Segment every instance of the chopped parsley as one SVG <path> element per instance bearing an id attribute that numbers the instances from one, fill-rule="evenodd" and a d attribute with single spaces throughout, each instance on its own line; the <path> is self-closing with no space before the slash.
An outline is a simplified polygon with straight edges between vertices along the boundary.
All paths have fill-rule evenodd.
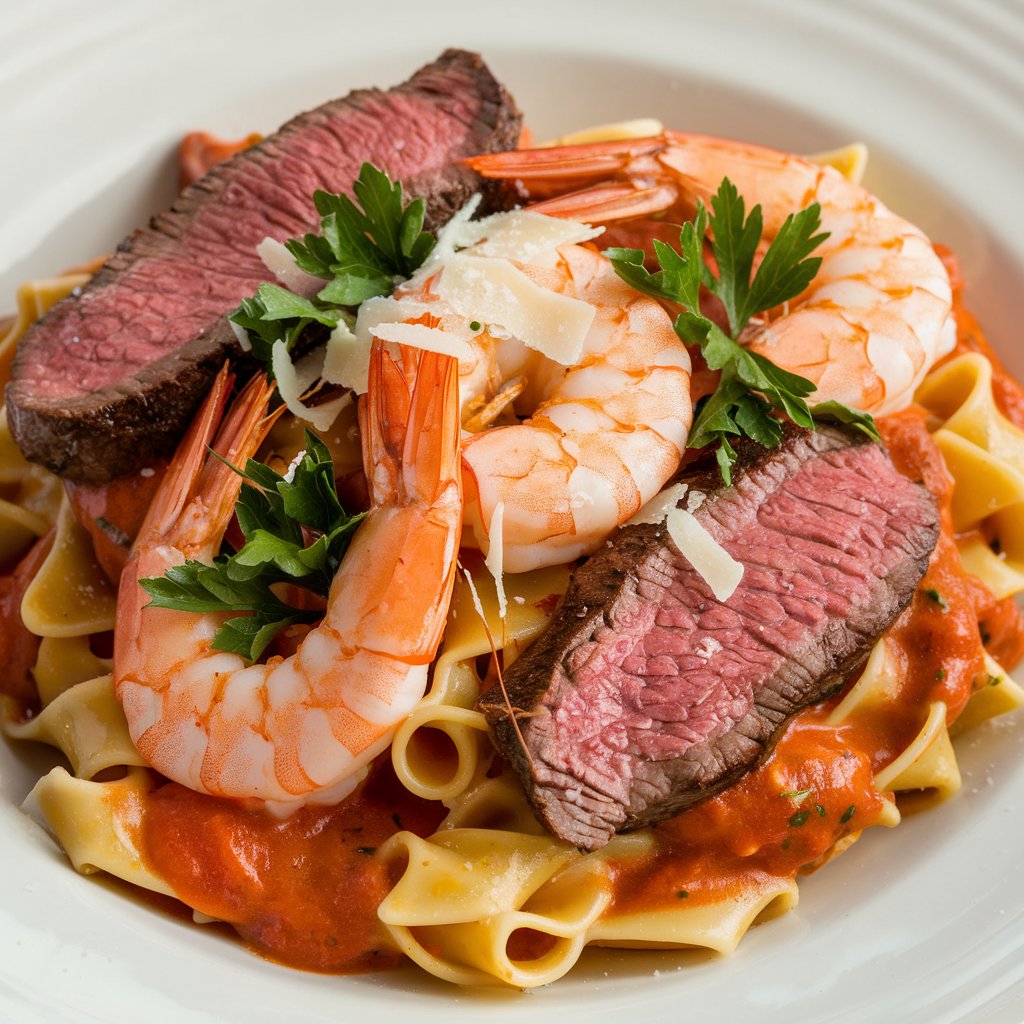
<path id="1" fill-rule="evenodd" d="M 346 195 L 317 190 L 312 198 L 320 218 L 321 234 L 311 234 L 284 243 L 300 270 L 325 281 L 324 287 L 310 300 L 274 283 L 261 283 L 255 296 L 246 299 L 228 315 L 232 322 L 245 330 L 255 357 L 270 370 L 273 344 L 281 340 L 290 351 L 311 324 L 333 329 L 366 299 L 392 293 L 396 284 L 412 275 L 429 256 L 437 240 L 423 229 L 426 205 L 421 197 L 404 204 L 402 186 L 370 163 L 364 163 L 353 186 L 355 202 Z"/>
<path id="2" fill-rule="evenodd" d="M 686 899 L 689 897 L 689 893 L 686 889 L 682 889 L 677 892 L 677 898 L 682 899 Z"/>
<path id="3" fill-rule="evenodd" d="M 801 810 L 794 813 L 789 819 L 788 823 L 790 827 L 801 827 L 806 823 L 810 816 L 810 811 L 806 810 Z"/>
<path id="4" fill-rule="evenodd" d="M 850 805 L 839 819 L 840 824 L 846 824 L 851 820 L 855 813 L 856 809 L 855 805 Z"/>
<path id="5" fill-rule="evenodd" d="M 940 611 L 945 612 L 949 610 L 949 604 L 940 592 L 934 588 L 928 588 L 923 591 L 926 597 L 938 607 Z"/>
<path id="6" fill-rule="evenodd" d="M 814 791 L 810 788 L 793 791 L 786 791 L 779 794 L 781 798 L 794 800 L 798 807 L 805 798 Z"/>
<path id="7" fill-rule="evenodd" d="M 210 566 L 194 559 L 166 571 L 165 576 L 142 579 L 141 585 L 152 598 L 152 606 L 195 612 L 243 611 L 251 614 L 229 619 L 216 632 L 211 646 L 255 661 L 280 631 L 294 624 L 316 622 L 323 612 L 293 605 L 272 590 L 275 584 L 289 584 L 325 598 L 352 536 L 364 514 L 349 515 L 342 506 L 336 491 L 333 461 L 325 443 L 307 429 L 305 440 L 306 448 L 290 480 L 252 459 L 238 473 L 245 479 L 234 511 L 246 543 L 233 554 L 221 553 Z"/>
<path id="8" fill-rule="evenodd" d="M 820 228 L 820 205 L 815 203 L 787 218 L 766 251 L 755 273 L 753 265 L 762 234 L 763 222 L 759 204 L 746 215 L 745 202 L 727 177 L 711 201 L 711 212 L 700 202 L 694 220 L 682 226 L 678 251 L 660 240 L 653 242 L 659 269 L 652 274 L 644 266 L 644 251 L 615 247 L 604 251 L 623 280 L 645 294 L 684 306 L 673 327 L 687 345 L 699 345 L 709 369 L 722 371 L 716 391 L 699 404 L 688 442 L 690 448 L 714 447 L 722 478 L 728 485 L 737 454 L 729 439 L 745 436 L 768 448 L 777 447 L 783 437 L 779 412 L 801 427 L 814 428 L 814 416 L 836 419 L 854 426 L 876 440 L 880 438 L 871 416 L 831 400 L 809 408 L 805 400 L 816 388 L 810 380 L 781 369 L 768 359 L 743 347 L 737 340 L 752 316 L 774 308 L 803 292 L 817 273 L 822 260 L 810 254 L 828 236 Z M 729 334 L 700 312 L 700 294 L 703 287 L 722 302 L 728 318 Z M 709 232 L 718 275 L 714 275 L 703 260 L 704 241 Z"/>

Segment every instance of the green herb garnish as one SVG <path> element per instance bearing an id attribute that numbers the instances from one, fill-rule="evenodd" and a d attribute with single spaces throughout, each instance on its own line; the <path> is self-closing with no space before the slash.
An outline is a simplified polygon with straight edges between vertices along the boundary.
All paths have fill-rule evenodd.
<path id="1" fill-rule="evenodd" d="M 855 805 L 850 805 L 839 819 L 841 825 L 849 822 L 854 815 L 856 810 Z"/>
<path id="2" fill-rule="evenodd" d="M 790 827 L 802 827 L 810 817 L 810 811 L 806 810 L 802 810 L 793 814 L 789 819 L 788 823 Z"/>
<path id="3" fill-rule="evenodd" d="M 686 889 L 682 889 L 677 892 L 677 898 L 681 899 L 685 899 L 689 897 L 689 893 Z"/>
<path id="4" fill-rule="evenodd" d="M 930 588 L 923 591 L 926 597 L 939 607 L 939 611 L 946 612 L 949 608 L 949 604 L 940 592 L 934 588 Z"/>
<path id="5" fill-rule="evenodd" d="M 679 251 L 658 240 L 653 243 L 659 268 L 654 274 L 645 269 L 643 250 L 614 248 L 605 251 L 620 277 L 637 290 L 684 306 L 673 327 L 687 345 L 699 345 L 708 368 L 721 371 L 718 388 L 700 404 L 687 445 L 693 449 L 717 444 L 717 459 L 724 482 L 731 484 L 731 467 L 738 456 L 729 439 L 744 435 L 766 447 L 776 447 L 782 439 L 782 425 L 774 413 L 781 412 L 798 425 L 813 429 L 815 416 L 840 420 L 857 428 L 876 440 L 880 438 L 871 416 L 831 400 L 809 408 L 805 400 L 816 388 L 810 380 L 779 368 L 768 359 L 741 346 L 737 340 L 752 316 L 776 307 L 803 292 L 818 271 L 822 259 L 810 255 L 828 234 L 816 234 L 820 226 L 820 206 L 816 203 L 788 217 L 769 246 L 756 272 L 752 268 L 764 225 L 759 204 L 746 216 L 745 202 L 726 177 L 711 202 L 711 213 L 700 201 L 694 220 L 682 226 Z M 729 321 L 728 335 L 699 311 L 702 286 L 723 303 Z M 714 276 L 703 260 L 704 239 L 710 229 L 718 276 Z"/>
<path id="6" fill-rule="evenodd" d="M 220 554 L 211 566 L 193 559 L 167 571 L 164 576 L 140 580 L 154 606 L 194 612 L 244 611 L 251 614 L 227 620 L 214 636 L 212 647 L 256 660 L 279 631 L 296 623 L 311 623 L 322 617 L 322 611 L 293 607 L 272 591 L 274 584 L 290 584 L 325 598 L 362 514 L 350 515 L 342 508 L 335 486 L 333 461 L 324 442 L 307 429 L 306 448 L 290 480 L 251 458 L 239 473 L 245 478 L 235 510 L 246 543 L 234 554 Z"/>
<path id="7" fill-rule="evenodd" d="M 800 789 L 802 790 L 780 792 L 780 797 L 782 798 L 794 800 L 798 806 L 802 803 L 805 798 L 813 792 L 812 788 Z"/>
<path id="8" fill-rule="evenodd" d="M 255 357 L 270 368 L 273 344 L 281 340 L 290 351 L 304 331 L 314 322 L 332 330 L 350 311 L 369 298 L 392 293 L 396 284 L 414 274 L 434 249 L 435 236 L 423 230 L 426 203 L 420 197 L 404 205 L 402 186 L 370 163 L 364 163 L 353 186 L 355 199 L 318 190 L 313 197 L 322 232 L 284 243 L 300 269 L 327 282 L 312 300 L 302 297 L 276 284 L 262 283 L 254 297 L 247 298 L 228 316 L 231 321 L 246 330 Z"/>

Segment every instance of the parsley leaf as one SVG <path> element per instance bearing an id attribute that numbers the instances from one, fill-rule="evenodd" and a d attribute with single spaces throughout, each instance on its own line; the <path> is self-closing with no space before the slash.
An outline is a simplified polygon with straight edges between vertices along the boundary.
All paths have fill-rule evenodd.
<path id="1" fill-rule="evenodd" d="M 140 580 L 154 606 L 194 612 L 248 612 L 252 614 L 225 620 L 213 639 L 213 648 L 237 653 L 250 660 L 258 659 L 272 639 L 284 628 L 297 623 L 311 623 L 323 616 L 321 611 L 289 604 L 272 589 L 277 584 L 290 584 L 325 599 L 354 531 L 365 514 L 349 515 L 342 506 L 335 489 L 333 459 L 323 441 L 307 429 L 305 437 L 306 448 L 290 480 L 250 458 L 243 470 L 233 467 L 245 479 L 234 511 L 246 543 L 233 554 L 221 553 L 211 565 L 192 560 L 168 570 L 164 576 Z"/>
<path id="2" fill-rule="evenodd" d="M 828 235 L 820 232 L 820 208 L 817 202 L 787 218 L 766 251 L 755 273 L 753 267 L 764 227 L 759 205 L 746 214 L 745 202 L 727 177 L 711 201 L 711 212 L 700 202 L 694 220 L 682 226 L 678 251 L 658 240 L 653 244 L 658 271 L 647 271 L 643 250 L 619 248 L 604 250 L 620 277 L 640 292 L 684 306 L 673 327 L 685 344 L 699 346 L 708 368 L 721 371 L 718 388 L 699 405 L 687 445 L 693 449 L 717 445 L 716 456 L 724 482 L 731 484 L 731 468 L 738 456 L 730 439 L 747 436 L 765 447 L 776 447 L 782 440 L 782 424 L 775 414 L 779 412 L 801 427 L 814 428 L 815 417 L 833 419 L 852 425 L 876 440 L 880 438 L 871 416 L 830 399 L 809 409 L 805 399 L 815 391 L 813 382 L 779 367 L 763 356 L 750 351 L 736 341 L 752 316 L 774 308 L 804 291 L 819 269 L 822 259 L 809 255 Z M 729 322 L 729 334 L 701 313 L 700 296 L 702 287 L 722 302 Z M 717 277 L 703 259 L 704 241 L 710 229 Z"/>
<path id="3" fill-rule="evenodd" d="M 273 344 L 281 340 L 290 352 L 301 335 L 314 323 L 332 329 L 353 309 L 371 297 L 390 294 L 397 283 L 411 276 L 429 256 L 435 244 L 434 235 L 424 231 L 425 203 L 420 197 L 404 205 L 402 186 L 372 164 L 364 163 L 353 186 L 355 199 L 318 190 L 313 197 L 320 220 L 320 234 L 309 234 L 284 243 L 300 269 L 327 282 L 310 300 L 276 284 L 266 283 L 228 315 L 231 321 L 246 331 L 255 357 L 270 370 Z"/>

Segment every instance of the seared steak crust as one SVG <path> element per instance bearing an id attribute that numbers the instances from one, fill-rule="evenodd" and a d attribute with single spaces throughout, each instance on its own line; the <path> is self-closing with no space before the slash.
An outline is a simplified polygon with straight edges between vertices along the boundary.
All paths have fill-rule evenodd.
<path id="1" fill-rule="evenodd" d="M 499 747 L 519 773 L 538 817 L 552 833 L 584 849 L 598 849 L 616 832 L 653 823 L 726 788 L 760 759 L 783 724 L 797 711 L 828 696 L 863 665 L 873 643 L 910 602 L 939 535 L 935 502 L 924 487 L 898 474 L 882 448 L 853 431 L 828 427 L 812 433 L 792 429 L 778 450 L 744 449 L 731 489 L 723 486 L 715 468 L 687 474 L 683 508 L 696 492 L 707 496 L 693 515 L 745 570 L 737 590 L 724 602 L 717 601 L 708 585 L 669 539 L 664 524 L 625 526 L 575 573 L 551 625 L 509 669 L 504 680 L 527 750 L 522 749 L 505 704 L 489 692 L 483 703 Z"/>
<path id="2" fill-rule="evenodd" d="M 240 350 L 223 316 L 270 277 L 254 250 L 266 235 L 282 240 L 316 229 L 319 222 L 311 199 L 314 190 L 349 191 L 363 161 L 372 162 L 426 200 L 429 224 L 442 225 L 481 183 L 459 160 L 474 153 L 514 148 L 522 119 L 513 101 L 477 55 L 451 49 L 392 91 L 362 90 L 298 116 L 260 144 L 227 160 L 183 192 L 171 208 L 128 238 L 82 292 L 59 303 L 20 343 L 6 399 L 12 432 L 26 456 L 76 481 L 102 481 L 131 471 L 172 450 L 218 368 Z"/>

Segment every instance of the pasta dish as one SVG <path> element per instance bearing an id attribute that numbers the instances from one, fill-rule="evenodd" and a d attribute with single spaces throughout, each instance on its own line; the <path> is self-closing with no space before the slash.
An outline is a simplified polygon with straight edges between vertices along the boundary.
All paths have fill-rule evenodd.
<path id="1" fill-rule="evenodd" d="M 861 187 L 863 146 L 807 157 L 632 121 L 537 144 L 521 131 L 516 107 L 476 56 L 451 50 L 399 88 L 329 103 L 262 141 L 189 136 L 182 147 L 182 199 L 110 257 L 19 288 L 16 314 L 0 326 L 0 365 L 8 395 L 0 422 L 3 730 L 10 741 L 50 745 L 56 758 L 25 804 L 80 870 L 181 902 L 200 924 L 225 921 L 257 954 L 301 969 L 344 974 L 412 963 L 456 985 L 542 986 L 567 974 L 587 946 L 733 951 L 749 928 L 797 905 L 799 879 L 848 849 L 864 832 L 959 791 L 955 736 L 1024 703 L 1009 673 L 1024 651 L 1024 390 L 1004 369 L 966 306 L 958 259 Z M 344 181 L 316 177 L 334 137 L 362 138 L 363 118 L 382 120 L 402 147 L 359 153 Z M 432 148 L 418 152 L 410 125 L 431 120 Z"/>

